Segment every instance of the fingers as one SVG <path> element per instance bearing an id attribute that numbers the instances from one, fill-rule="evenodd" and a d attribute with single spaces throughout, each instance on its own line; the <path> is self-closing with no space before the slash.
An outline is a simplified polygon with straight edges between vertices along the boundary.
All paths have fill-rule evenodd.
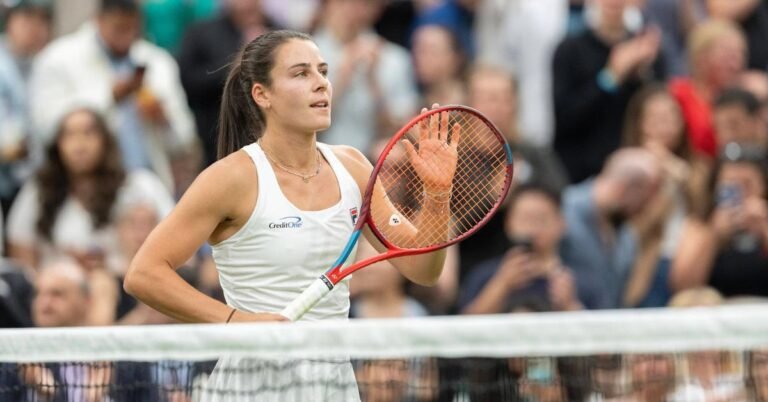
<path id="1" fill-rule="evenodd" d="M 418 154 L 413 144 L 407 139 L 403 139 L 401 142 L 405 148 L 407 154 L 410 161 L 414 161 Z"/>
<path id="2" fill-rule="evenodd" d="M 438 139 L 439 135 L 438 133 L 439 129 L 439 125 L 440 123 L 438 114 L 432 114 L 430 117 L 429 139 Z M 434 106 L 433 104 L 433 108 L 434 110 Z"/>
<path id="3" fill-rule="evenodd" d="M 419 143 L 420 143 L 429 139 L 429 132 L 428 119 L 424 118 L 419 121 Z M 427 112 L 427 108 L 422 108 L 421 113 L 423 114 Z"/>
<path id="4" fill-rule="evenodd" d="M 459 123 L 455 123 L 452 127 L 451 140 L 450 146 L 455 150 L 456 150 L 460 142 L 461 136 L 461 126 Z"/>
<path id="5" fill-rule="evenodd" d="M 449 116 L 449 112 L 442 112 L 440 115 L 441 124 L 440 122 L 440 129 L 438 133 L 438 140 L 444 142 L 448 142 L 448 134 Z"/>

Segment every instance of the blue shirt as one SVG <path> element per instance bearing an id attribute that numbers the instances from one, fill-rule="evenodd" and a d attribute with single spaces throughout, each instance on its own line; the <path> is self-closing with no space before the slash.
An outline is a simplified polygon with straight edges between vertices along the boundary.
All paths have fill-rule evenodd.
<path id="1" fill-rule="evenodd" d="M 594 180 L 587 181 L 567 187 L 563 196 L 563 213 L 567 227 L 565 236 L 561 244 L 561 256 L 563 263 L 572 269 L 575 277 L 579 297 L 588 309 L 618 308 L 622 306 L 624 290 L 636 255 L 636 238 L 628 224 L 624 223 L 615 230 L 613 241 L 605 243 L 600 232 L 599 217 L 593 197 Z"/>

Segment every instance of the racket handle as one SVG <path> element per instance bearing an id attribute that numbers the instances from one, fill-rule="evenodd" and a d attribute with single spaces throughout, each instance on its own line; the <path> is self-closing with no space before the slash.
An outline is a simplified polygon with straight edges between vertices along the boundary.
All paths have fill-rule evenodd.
<path id="1" fill-rule="evenodd" d="M 316 280 L 297 298 L 279 313 L 291 321 L 297 321 L 319 301 L 328 293 L 332 290 L 334 285 L 324 276 L 322 276 Z"/>

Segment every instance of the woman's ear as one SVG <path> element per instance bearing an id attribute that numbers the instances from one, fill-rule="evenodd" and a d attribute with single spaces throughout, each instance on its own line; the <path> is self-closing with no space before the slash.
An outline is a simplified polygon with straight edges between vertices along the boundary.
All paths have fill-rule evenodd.
<path id="1" fill-rule="evenodd" d="M 254 83 L 251 90 L 251 95 L 255 103 L 263 110 L 267 110 L 271 108 L 271 103 L 269 95 L 266 88 L 263 84 L 258 83 Z"/>

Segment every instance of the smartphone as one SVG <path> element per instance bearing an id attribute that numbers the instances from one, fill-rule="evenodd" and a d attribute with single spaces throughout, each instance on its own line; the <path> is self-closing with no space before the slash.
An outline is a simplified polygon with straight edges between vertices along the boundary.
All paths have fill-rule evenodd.
<path id="1" fill-rule="evenodd" d="M 741 205 L 743 197 L 741 189 L 739 185 L 731 183 L 726 183 L 718 187 L 717 194 L 717 202 L 718 206 L 722 206 L 731 207 Z"/>
<path id="2" fill-rule="evenodd" d="M 146 65 L 142 64 L 136 64 L 134 68 L 134 75 L 137 79 L 141 79 L 144 77 L 147 67 Z"/>

